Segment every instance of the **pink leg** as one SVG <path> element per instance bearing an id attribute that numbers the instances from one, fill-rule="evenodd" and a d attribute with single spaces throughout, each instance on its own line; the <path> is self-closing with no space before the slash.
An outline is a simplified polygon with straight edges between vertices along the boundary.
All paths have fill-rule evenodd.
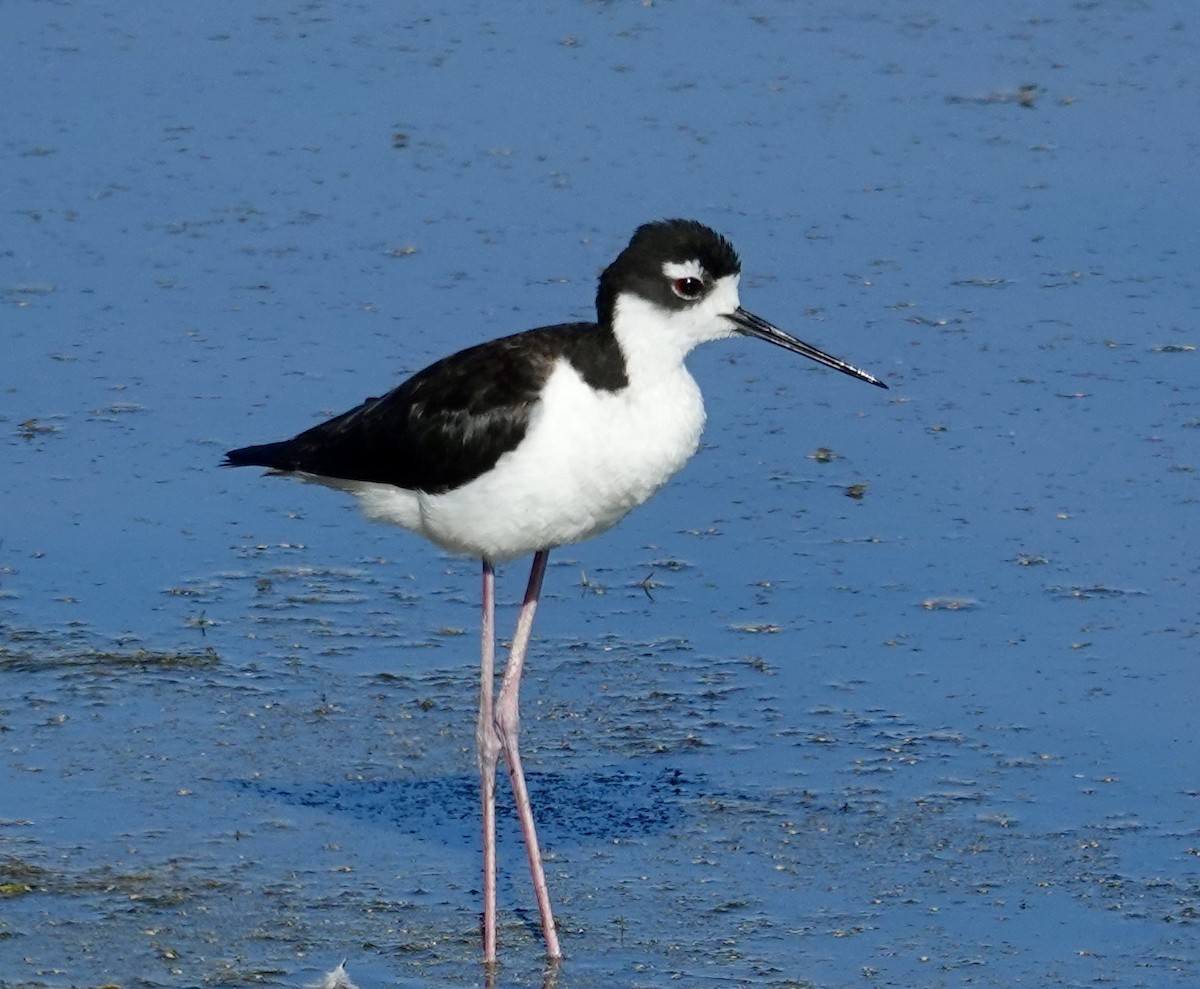
<path id="1" fill-rule="evenodd" d="M 520 611 L 509 658 L 495 706 L 493 722 L 506 760 L 525 843 L 548 957 L 557 960 L 562 956 L 550 902 L 533 815 L 518 749 L 519 723 L 519 692 L 520 680 L 548 558 L 548 550 L 540 550 L 535 554 L 525 598 Z"/>
<path id="2" fill-rule="evenodd" d="M 485 964 L 494 964 L 497 958 L 496 840 L 495 797 L 497 764 L 502 747 L 495 725 L 493 709 L 493 693 L 495 638 L 494 634 L 495 576 L 493 563 L 485 559 L 482 564 L 481 678 L 479 715 L 476 734 L 477 760 L 481 784 L 483 840 L 483 939 Z"/>

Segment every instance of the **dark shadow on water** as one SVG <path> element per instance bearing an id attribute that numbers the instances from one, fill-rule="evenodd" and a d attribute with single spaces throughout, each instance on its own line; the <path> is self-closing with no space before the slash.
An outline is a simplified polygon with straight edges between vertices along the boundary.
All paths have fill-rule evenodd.
<path id="1" fill-rule="evenodd" d="M 527 779 L 542 841 L 561 845 L 582 840 L 641 837 L 659 834 L 679 824 L 685 816 L 685 802 L 695 796 L 703 781 L 670 769 L 651 775 L 628 769 L 612 769 L 589 774 L 529 773 Z M 230 784 L 265 798 L 380 824 L 426 838 L 456 843 L 475 837 L 479 816 L 478 778 L 472 774 L 421 779 L 283 783 L 261 780 L 233 780 Z M 498 787 L 497 806 L 498 829 L 516 834 L 518 827 L 509 789 L 503 783 Z"/>

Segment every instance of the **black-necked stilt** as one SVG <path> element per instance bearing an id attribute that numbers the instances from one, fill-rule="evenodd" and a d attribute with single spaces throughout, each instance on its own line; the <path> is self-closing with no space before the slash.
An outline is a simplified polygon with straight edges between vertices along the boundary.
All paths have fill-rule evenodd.
<path id="1" fill-rule="evenodd" d="M 643 225 L 599 280 L 596 321 L 537 328 L 479 345 L 440 360 L 395 389 L 288 440 L 230 451 L 227 466 L 258 465 L 356 494 L 367 517 L 411 529 L 448 550 L 480 557 L 483 565 L 481 693 L 476 735 L 483 809 L 485 961 L 496 959 L 495 782 L 499 757 L 505 757 L 525 840 L 548 957 L 562 957 L 518 749 L 520 679 L 550 548 L 582 540 L 606 530 L 655 493 L 695 452 L 706 417 L 699 388 L 684 365 L 685 356 L 698 344 L 739 334 L 757 337 L 883 388 L 880 380 L 807 344 L 743 309 L 738 301 L 739 259 L 728 241 L 699 222 L 677 219 Z M 534 553 L 530 578 L 498 695 L 494 695 L 494 564 Z"/>

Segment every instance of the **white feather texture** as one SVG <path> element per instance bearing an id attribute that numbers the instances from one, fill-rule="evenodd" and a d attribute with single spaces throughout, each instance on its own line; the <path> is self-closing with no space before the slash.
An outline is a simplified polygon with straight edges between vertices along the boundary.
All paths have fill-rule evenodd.
<path id="1" fill-rule="evenodd" d="M 409 528 L 448 550 L 503 562 L 538 550 L 580 541 L 605 531 L 654 494 L 695 453 L 706 418 L 699 388 L 683 363 L 687 353 L 702 342 L 733 335 L 733 327 L 723 316 L 739 307 L 736 274 L 718 280 L 700 303 L 677 311 L 666 310 L 633 294 L 622 294 L 615 305 L 613 330 L 625 357 L 628 386 L 616 392 L 592 389 L 566 360 L 560 360 L 549 377 L 520 446 L 502 456 L 491 471 L 452 491 L 435 495 L 372 482 L 341 481 L 308 475 L 304 478 L 354 493 L 367 517 Z"/>
<path id="2" fill-rule="evenodd" d="M 356 985 L 351 980 L 345 968 L 344 960 L 333 970 L 325 974 L 319 982 L 310 985 L 305 989 L 357 989 Z"/>

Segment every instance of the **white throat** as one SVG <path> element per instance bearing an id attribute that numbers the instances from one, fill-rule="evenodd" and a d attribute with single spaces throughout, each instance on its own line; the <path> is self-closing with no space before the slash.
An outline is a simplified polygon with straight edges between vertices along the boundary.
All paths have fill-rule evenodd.
<path id="1" fill-rule="evenodd" d="M 613 331 L 624 354 L 631 379 L 647 374 L 661 374 L 682 366 L 685 356 L 699 344 L 736 335 L 733 324 L 723 316 L 733 313 L 740 305 L 738 291 L 739 275 L 733 274 L 718 278 L 703 299 L 680 310 L 668 310 L 633 293 L 621 293 L 614 304 Z M 681 272 L 681 277 L 693 272 Z"/>

